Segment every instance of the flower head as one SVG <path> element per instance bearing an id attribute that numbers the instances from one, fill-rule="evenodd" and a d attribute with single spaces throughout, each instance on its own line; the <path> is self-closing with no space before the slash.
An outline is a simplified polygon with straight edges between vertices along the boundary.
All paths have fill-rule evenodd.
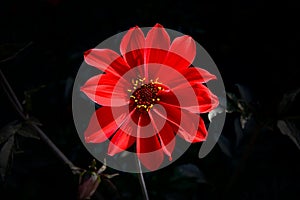
<path id="1" fill-rule="evenodd" d="M 204 69 L 194 67 L 192 64 L 196 54 L 196 48 L 195 41 L 189 36 L 185 35 L 175 38 L 172 42 L 168 33 L 160 24 L 156 24 L 145 36 L 142 30 L 138 27 L 131 28 L 124 36 L 120 44 L 120 55 L 116 52 L 109 49 L 92 49 L 87 51 L 84 56 L 86 63 L 95 67 L 104 72 L 91 78 L 80 88 L 87 96 L 101 107 L 95 111 L 85 132 L 85 141 L 89 143 L 99 143 L 109 140 L 108 155 L 114 155 L 123 151 L 134 145 L 138 157 L 143 165 L 150 170 L 156 170 L 164 160 L 164 154 L 171 158 L 175 145 L 175 139 L 177 135 L 190 143 L 205 141 L 207 134 L 206 126 L 199 114 L 209 112 L 218 106 L 218 98 L 203 84 L 217 78 Z"/>

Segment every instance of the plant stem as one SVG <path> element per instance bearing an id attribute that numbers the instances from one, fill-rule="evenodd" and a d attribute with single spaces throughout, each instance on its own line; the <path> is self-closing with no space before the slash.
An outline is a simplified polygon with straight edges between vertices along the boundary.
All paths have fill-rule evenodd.
<path id="1" fill-rule="evenodd" d="M 5 90 L 5 91 L 7 94 L 11 99 L 10 99 L 12 103 L 16 106 L 19 111 L 23 112 L 23 108 L 21 104 L 15 94 L 11 87 L 6 78 L 0 69 L 0 76 L 3 82 L 3 87 Z"/>
<path id="2" fill-rule="evenodd" d="M 58 148 L 48 137 L 35 123 L 27 119 L 30 118 L 25 114 L 22 106 L 15 93 L 11 87 L 9 83 L 0 69 L 0 79 L 5 92 L 8 97 L 14 108 L 23 120 L 29 121 L 29 125 L 33 127 L 38 133 L 42 141 L 46 143 L 58 158 L 65 164 L 69 166 L 71 170 L 75 169 L 76 168 L 74 164 L 61 152 Z"/>
<path id="3" fill-rule="evenodd" d="M 138 176 L 139 180 L 142 190 L 144 200 L 149 200 L 149 198 L 146 186 L 144 179 L 142 170 L 140 161 L 137 157 L 137 167 L 139 171 Z"/>

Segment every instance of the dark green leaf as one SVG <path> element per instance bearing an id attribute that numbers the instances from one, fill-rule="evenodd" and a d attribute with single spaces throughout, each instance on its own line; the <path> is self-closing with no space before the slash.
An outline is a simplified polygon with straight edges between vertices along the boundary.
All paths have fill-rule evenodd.
<path id="1" fill-rule="evenodd" d="M 15 122 L 12 122 L 8 124 L 0 130 L 0 144 L 1 144 L 8 140 L 8 138 L 15 134 L 21 127 L 21 123 L 17 122 L 18 121 L 13 121 Z"/>
<path id="2" fill-rule="evenodd" d="M 299 130 L 293 122 L 286 120 L 278 120 L 277 125 L 277 126 L 282 133 L 283 134 L 288 136 L 296 145 L 300 150 L 300 132 Z"/>
<path id="3" fill-rule="evenodd" d="M 0 175 L 2 179 L 3 180 L 4 180 L 8 167 L 9 161 L 12 154 L 12 152 L 14 144 L 14 136 L 10 136 L 7 141 L 3 146 L 1 149 L 0 154 Z"/>

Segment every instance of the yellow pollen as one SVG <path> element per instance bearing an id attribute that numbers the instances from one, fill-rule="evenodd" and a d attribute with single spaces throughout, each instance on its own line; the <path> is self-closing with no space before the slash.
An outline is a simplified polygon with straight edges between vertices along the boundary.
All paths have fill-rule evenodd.
<path id="1" fill-rule="evenodd" d="M 160 101 L 160 98 L 155 99 L 158 101 Z"/>
<path id="2" fill-rule="evenodd" d="M 132 92 L 132 90 L 130 89 L 126 90 L 129 92 Z"/>
<path id="3" fill-rule="evenodd" d="M 135 102 L 138 102 L 137 98 L 136 100 L 135 98 Z"/>
<path id="4" fill-rule="evenodd" d="M 162 87 L 159 86 L 158 89 L 161 90 L 162 90 Z"/>

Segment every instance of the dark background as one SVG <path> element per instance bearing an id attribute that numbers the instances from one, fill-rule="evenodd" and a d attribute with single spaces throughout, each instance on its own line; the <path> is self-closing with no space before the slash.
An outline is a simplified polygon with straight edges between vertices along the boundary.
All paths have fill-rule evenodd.
<path id="1" fill-rule="evenodd" d="M 214 60 L 222 75 L 227 91 L 240 95 L 236 84 L 240 84 L 251 90 L 252 100 L 258 108 L 256 124 L 264 123 L 268 119 L 276 120 L 282 117 L 278 113 L 278 104 L 285 93 L 299 88 L 298 67 L 298 51 L 299 33 L 295 30 L 299 23 L 296 14 L 299 8 L 295 3 L 285 1 L 278 3 L 258 0 L 254 1 L 200 1 L 196 3 L 187 1 L 140 1 L 136 2 L 122 1 L 83 1 L 59 0 L 19 1 L 13 0 L 0 2 L 0 31 L 1 59 L 8 57 L 30 42 L 32 44 L 13 59 L 0 65 L 1 69 L 21 100 L 25 99 L 24 91 L 30 94 L 25 105 L 31 115 L 35 117 L 43 124 L 42 128 L 67 157 L 79 167 L 86 168 L 92 159 L 81 143 L 74 128 L 71 109 L 71 96 L 73 80 L 83 60 L 83 52 L 94 47 L 110 36 L 134 26 L 147 27 L 160 23 L 167 28 L 176 30 L 191 36 L 205 48 Z M 300 188 L 300 177 L 299 150 L 292 140 L 281 134 L 274 124 L 269 127 L 257 128 L 258 125 L 249 125 L 249 130 L 240 147 L 235 149 L 230 146 L 230 156 L 222 146 L 217 146 L 206 158 L 199 160 L 197 155 L 200 143 L 193 146 L 184 156 L 169 167 L 145 176 L 150 195 L 155 199 L 296 199 Z M 14 158 L 5 180 L 0 182 L 0 199 L 73 199 L 76 194 L 76 178 L 57 159 L 41 141 L 20 137 L 19 142 L 22 153 L 14 154 Z M 136 175 L 122 173 L 117 177 L 112 179 L 123 199 L 139 199 L 141 194 Z M 0 123 L 1 127 L 18 118 L 1 87 L 0 98 Z M 203 173 L 206 181 L 199 181 L 199 174 L 188 178 L 184 177 L 174 182 L 173 178 L 179 166 L 191 164 Z M 228 142 L 234 143 L 235 122 L 241 113 L 235 112 L 228 115 L 223 135 L 228 138 Z M 118 198 L 104 185 L 99 185 L 99 193 L 106 199 L 114 199 Z M 289 110 L 287 114 L 298 115 L 299 106 Z M 108 172 L 115 173 L 110 168 Z"/>

